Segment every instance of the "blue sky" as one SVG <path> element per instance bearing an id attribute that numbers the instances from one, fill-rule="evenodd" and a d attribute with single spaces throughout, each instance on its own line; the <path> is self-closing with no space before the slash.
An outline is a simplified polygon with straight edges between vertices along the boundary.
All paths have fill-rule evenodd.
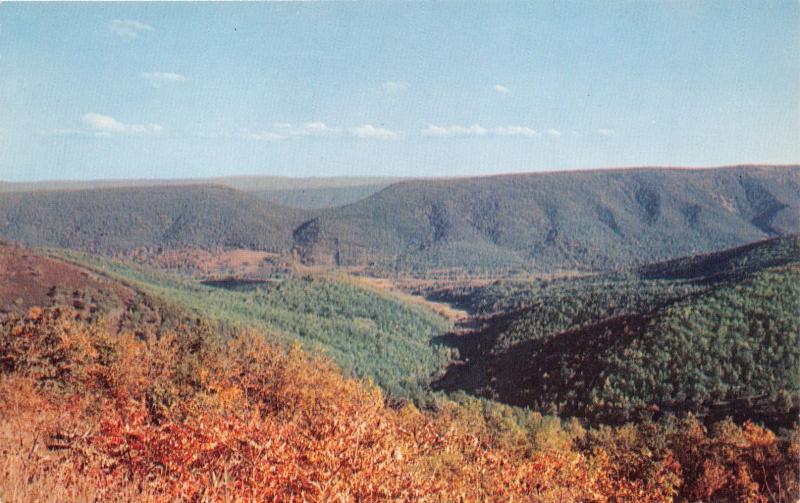
<path id="1" fill-rule="evenodd" d="M 267 3 L 180 3 L 46 4 L 0 3 L 0 180 L 223 176 L 241 174 L 312 176 L 353 175 L 459 175 L 636 165 L 708 166 L 741 163 L 795 163 L 800 161 L 800 5 L 796 2 L 613 2 Z"/>

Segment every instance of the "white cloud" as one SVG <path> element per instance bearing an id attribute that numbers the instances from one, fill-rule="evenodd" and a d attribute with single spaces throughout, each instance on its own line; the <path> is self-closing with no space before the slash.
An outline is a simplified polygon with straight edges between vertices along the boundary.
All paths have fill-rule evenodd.
<path id="1" fill-rule="evenodd" d="M 360 126 L 348 128 L 348 133 L 352 136 L 364 139 L 375 139 L 390 140 L 399 138 L 400 133 L 386 128 L 373 126 L 372 124 L 366 124 Z"/>
<path id="2" fill-rule="evenodd" d="M 429 124 L 426 128 L 421 131 L 422 136 L 448 138 L 457 137 L 480 136 L 485 136 L 489 131 L 478 124 L 470 126 L 453 125 L 449 126 L 440 126 Z"/>
<path id="3" fill-rule="evenodd" d="M 395 139 L 400 137 L 400 133 L 389 129 L 368 124 L 346 128 L 330 126 L 324 122 L 316 121 L 318 122 L 310 122 L 299 125 L 294 125 L 290 123 L 276 123 L 272 125 L 276 135 L 288 137 L 333 137 L 345 134 L 353 137 L 365 139 Z"/>
<path id="4" fill-rule="evenodd" d="M 290 136 L 328 136 L 335 135 L 341 132 L 341 129 L 329 127 L 328 125 L 323 122 L 309 122 L 296 126 L 290 123 L 276 123 L 272 126 L 279 131 L 281 135 Z"/>
<path id="5" fill-rule="evenodd" d="M 501 136 L 515 136 L 534 137 L 538 135 L 537 131 L 529 127 L 523 126 L 513 126 L 501 126 L 492 128 L 491 132 L 496 135 Z"/>
<path id="6" fill-rule="evenodd" d="M 271 142 L 286 140 L 310 138 L 352 138 L 378 140 L 391 140 L 398 139 L 403 136 L 402 132 L 371 124 L 367 124 L 351 127 L 332 127 L 323 122 L 310 122 L 298 125 L 284 122 L 273 123 L 272 128 L 255 131 L 242 129 L 237 132 L 222 133 L 218 132 L 210 133 L 199 133 L 195 136 L 216 139 L 231 139 L 235 138 Z"/>
<path id="7" fill-rule="evenodd" d="M 536 130 L 528 126 L 514 125 L 500 126 L 489 128 L 476 124 L 469 126 L 460 125 L 440 126 L 430 124 L 420 132 L 422 136 L 444 138 L 469 137 L 501 136 L 506 137 L 524 137 L 531 138 L 540 135 Z"/>
<path id="8" fill-rule="evenodd" d="M 398 81 L 388 81 L 383 84 L 384 90 L 390 93 L 400 92 L 408 88 L 408 84 L 406 82 Z"/>
<path id="9" fill-rule="evenodd" d="M 338 130 L 330 127 L 323 122 L 311 122 L 303 125 L 300 130 L 307 134 L 314 135 L 329 134 L 327 133 L 337 132 Z"/>
<path id="10" fill-rule="evenodd" d="M 177 73 L 167 72 L 140 72 L 140 77 L 147 81 L 151 85 L 155 87 L 159 87 L 165 84 L 183 82 L 187 80 L 185 76 Z"/>
<path id="11" fill-rule="evenodd" d="M 278 141 L 285 139 L 285 137 L 279 134 L 270 131 L 250 132 L 246 131 L 242 133 L 242 137 L 248 139 L 256 140 L 265 141 L 271 142 Z"/>
<path id="12" fill-rule="evenodd" d="M 137 38 L 141 32 L 153 32 L 154 28 L 148 24 L 133 20 L 121 20 L 117 19 L 111 21 L 109 25 L 110 31 L 121 37 L 128 38 Z"/>
<path id="13" fill-rule="evenodd" d="M 118 121 L 112 117 L 92 112 L 83 115 L 82 119 L 83 123 L 98 136 L 110 136 L 114 134 L 159 134 L 163 129 L 161 125 L 153 123 L 147 124 L 128 124 Z"/>
<path id="14" fill-rule="evenodd" d="M 501 94 L 509 94 L 510 92 L 509 88 L 505 86 L 500 84 L 495 84 L 494 89 L 495 91 Z"/>
<path id="15" fill-rule="evenodd" d="M 615 131 L 612 129 L 608 129 L 602 128 L 597 130 L 597 133 L 602 136 L 607 137 L 611 137 L 615 135 Z"/>
<path id="16" fill-rule="evenodd" d="M 546 130 L 546 132 L 550 137 L 554 138 L 558 138 L 562 136 L 562 134 L 559 130 L 551 128 Z"/>

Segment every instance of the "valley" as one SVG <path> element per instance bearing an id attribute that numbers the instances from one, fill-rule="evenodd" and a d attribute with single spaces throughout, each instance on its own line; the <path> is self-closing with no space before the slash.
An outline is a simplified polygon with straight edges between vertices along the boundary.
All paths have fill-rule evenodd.
<path id="1" fill-rule="evenodd" d="M 800 34 L 800 1 L 502 1 L 6 2 L 0 1 L 0 503 L 800 503 Z"/>
<path id="2" fill-rule="evenodd" d="M 551 490 L 622 491 L 625 486 L 662 502 L 659 491 L 676 491 L 685 496 L 703 494 L 702 482 L 654 485 L 648 473 L 672 473 L 670 455 L 687 442 L 698 442 L 707 450 L 756 425 L 778 433 L 770 447 L 777 479 L 761 478 L 762 487 L 797 483 L 787 472 L 800 404 L 797 362 L 800 358 L 800 236 L 791 215 L 800 207 L 800 167 L 773 167 L 697 171 L 642 170 L 426 181 L 424 187 L 405 180 L 337 208 L 289 208 L 229 187 L 203 184 L 77 188 L 0 194 L 0 270 L 0 310 L 5 321 L 3 383 L 52 381 L 68 393 L 124 393 L 142 394 L 133 403 L 147 404 L 141 436 L 153 435 L 161 421 L 185 429 L 187 418 L 215 422 L 249 409 L 277 418 L 252 399 L 261 387 L 284 386 L 280 372 L 293 372 L 291 380 L 316 389 L 303 391 L 302 400 L 360 408 L 361 397 L 376 396 L 364 420 L 380 416 L 397 442 L 409 413 L 417 431 L 456 431 L 459 439 L 514 458 L 517 467 L 549 466 L 564 478 L 603 474 L 581 486 L 564 482 Z M 133 377 L 109 362 L 149 354 L 147 376 Z M 232 368 L 266 365 L 259 384 L 244 384 Z M 631 433 L 656 455 L 648 461 L 632 461 Z M 30 347 L 12 336 L 29 330 L 46 338 Z M 421 488 L 431 481 L 416 469 L 382 477 L 414 475 Z M 238 461 L 202 451 L 231 470 Z M 178 366 L 163 375 L 157 359 L 168 358 Z M 449 488 L 461 485 L 462 468 L 450 472 Z M 402 449 L 437 450 L 418 439 Z M 687 467 L 712 455 L 707 452 L 680 461 Z M 260 348 L 244 362 L 241 344 Z M 612 468 L 596 453 L 618 453 Z M 40 466 L 62 458 L 43 450 Z M 265 485 L 242 475 L 256 495 Z M 463 458 L 464 467 L 481 470 L 476 458 Z M 146 447 L 141 462 L 160 463 Z M 572 469 L 560 464 L 558 456 L 572 456 Z M 613 476 L 618 466 L 639 470 Z M 223 493 L 227 485 L 202 479 Z M 114 416 L 130 429 L 132 417 Z M 614 211 L 596 213 L 598 201 Z M 732 481 L 717 491 L 736 492 Z M 79 448 L 100 455 L 96 444 Z M 313 406 L 293 404 L 293 414 Z M 690 200 L 698 209 L 686 220 Z M 330 428 L 312 421 L 302 428 Z M 754 469 L 740 459 L 737 470 Z M 708 432 L 690 440 L 689 431 Z"/>

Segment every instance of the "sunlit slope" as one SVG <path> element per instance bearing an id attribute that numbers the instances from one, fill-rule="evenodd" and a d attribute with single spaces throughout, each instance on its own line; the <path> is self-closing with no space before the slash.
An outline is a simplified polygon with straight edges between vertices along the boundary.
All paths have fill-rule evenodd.
<path id="1" fill-rule="evenodd" d="M 371 379 L 385 390 L 397 396 L 421 398 L 427 393 L 429 382 L 443 371 L 450 354 L 449 348 L 433 344 L 433 338 L 449 331 L 450 323 L 442 317 L 423 307 L 402 302 L 395 298 L 332 276 L 289 277 L 281 281 L 228 289 L 203 285 L 197 280 L 119 261 L 65 252 L 64 255 L 110 277 L 127 282 L 156 297 L 166 299 L 191 313 L 233 327 L 255 327 L 284 343 L 297 342 L 311 351 L 327 354 L 347 373 Z"/>

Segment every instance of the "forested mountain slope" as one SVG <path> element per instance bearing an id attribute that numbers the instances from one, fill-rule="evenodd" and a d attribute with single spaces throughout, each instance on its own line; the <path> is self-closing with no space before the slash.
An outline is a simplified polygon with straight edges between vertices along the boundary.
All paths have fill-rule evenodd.
<path id="1" fill-rule="evenodd" d="M 683 257 L 660 263 L 645 265 L 638 270 L 638 274 L 644 278 L 653 279 L 667 279 L 698 278 L 738 273 L 794 263 L 800 261 L 800 238 L 796 235 L 790 235 L 747 244 L 743 246 L 708 254 Z"/>
<path id="2" fill-rule="evenodd" d="M 633 274 L 617 274 L 514 285 L 499 283 L 478 291 L 460 293 L 453 298 L 481 313 L 498 313 L 487 318 L 483 327 L 471 334 L 450 338 L 449 342 L 459 348 L 463 364 L 453 365 L 437 386 L 450 390 L 461 389 L 510 403 L 563 414 L 621 420 L 644 411 L 692 411 L 703 414 L 733 415 L 740 419 L 758 419 L 786 425 L 796 418 L 800 380 L 796 370 L 800 355 L 800 237 L 791 236 L 716 254 L 713 272 L 706 267 L 712 257 L 704 256 L 647 267 L 644 271 L 659 271 L 675 279 L 649 279 Z M 700 271 L 694 275 L 681 274 L 688 270 Z"/>
<path id="3" fill-rule="evenodd" d="M 306 209 L 314 209 L 333 208 L 348 205 L 364 199 L 387 187 L 390 183 L 336 187 L 302 188 L 253 190 L 248 192 L 263 199 L 283 206 Z"/>
<path id="4" fill-rule="evenodd" d="M 430 393 L 430 381 L 442 372 L 450 358 L 451 349 L 431 343 L 435 337 L 448 332 L 452 326 L 447 320 L 425 308 L 368 288 L 339 275 L 290 276 L 280 280 L 261 282 L 215 282 L 213 287 L 187 276 L 166 272 L 120 260 L 115 260 L 68 251 L 52 251 L 56 255 L 120 282 L 130 285 L 154 298 L 166 299 L 186 312 L 226 327 L 254 328 L 267 335 L 271 342 L 289 345 L 296 343 L 314 353 L 328 355 L 345 374 L 368 378 L 395 397 L 423 399 Z"/>
<path id="5" fill-rule="evenodd" d="M 399 269 L 524 267 L 545 270 L 571 268 L 602 270 L 720 249 L 800 230 L 800 168 L 796 167 L 742 167 L 696 170 L 668 169 L 636 169 L 526 174 L 475 178 L 410 181 L 394 184 L 366 200 L 325 213 L 303 224 L 295 233 L 295 247 L 307 261 L 346 264 L 372 262 Z"/>
<path id="6" fill-rule="evenodd" d="M 289 248 L 293 229 L 307 217 L 304 211 L 278 206 L 227 187 L 190 185 L 184 186 L 122 188 L 70 191 L 49 191 L 0 194 L 0 236 L 30 245 L 72 248 L 104 253 L 143 247 L 166 247 L 188 245 L 204 248 L 218 247 L 246 248 L 282 252 Z"/>
<path id="7" fill-rule="evenodd" d="M 227 187 L 199 185 L 0 193 L 0 237 L 28 244 L 73 248 L 103 253 L 146 247 L 245 248 L 279 253 L 318 266 L 368 266 L 380 274 L 410 271 L 425 275 L 436 269 L 507 271 L 512 268 L 551 272 L 555 269 L 608 270 L 735 246 L 800 230 L 800 166 L 788 167 L 741 167 L 695 170 L 657 168 L 527 174 L 457 179 L 410 180 L 394 184 L 363 200 L 337 208 L 308 211 L 273 204 L 253 195 L 262 186 L 254 183 L 247 194 Z M 376 190 L 368 184 L 339 188 L 330 182 L 319 190 L 345 190 L 344 200 L 352 200 L 354 190 Z M 304 205 L 324 205 L 325 197 L 338 198 L 333 193 L 315 194 Z M 288 203 L 299 196 L 274 193 L 273 197 Z"/>

